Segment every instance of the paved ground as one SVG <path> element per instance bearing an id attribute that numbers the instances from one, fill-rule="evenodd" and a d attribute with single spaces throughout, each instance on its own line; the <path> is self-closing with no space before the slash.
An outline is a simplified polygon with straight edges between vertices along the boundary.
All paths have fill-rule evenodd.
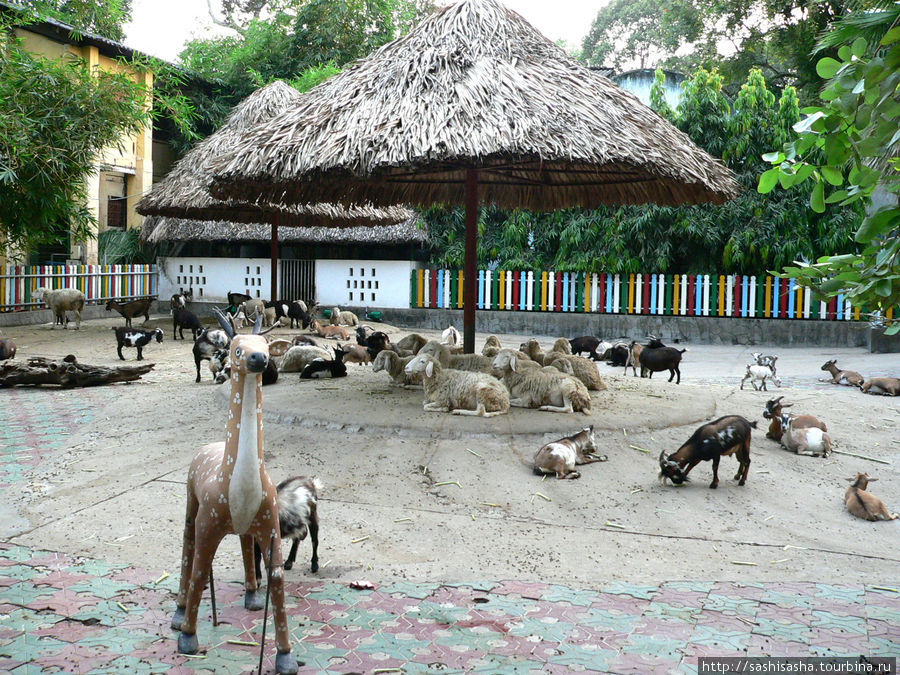
<path id="1" fill-rule="evenodd" d="M 421 414 L 421 393 L 391 390 L 380 375 L 355 367 L 341 383 L 302 383 L 294 376 L 267 390 L 266 466 L 276 479 L 299 471 L 317 473 L 324 479 L 322 569 L 313 577 L 304 562 L 287 575 L 295 650 L 308 672 L 694 672 L 698 655 L 895 655 L 900 653 L 900 571 L 897 523 L 871 524 L 851 519 L 841 507 L 842 477 L 860 469 L 881 476 L 877 493 L 898 510 L 897 399 L 863 396 L 857 391 L 817 383 L 819 363 L 835 356 L 867 374 L 899 374 L 896 355 L 868 355 L 859 350 L 779 349 L 788 397 L 826 417 L 840 448 L 881 460 L 797 458 L 755 434 L 748 487 L 735 488 L 726 462 L 719 491 L 706 490 L 709 465 L 698 467 L 695 484 L 679 490 L 656 484 L 654 453 L 682 442 L 699 420 L 734 410 L 758 418 L 766 392 L 735 391 L 747 348 L 692 345 L 684 385 L 634 379 L 601 366 L 611 390 L 595 395 L 595 421 L 610 462 L 589 467 L 581 481 L 539 481 L 526 466 L 535 447 L 585 418 L 521 412 L 489 421 Z M 225 545 L 216 560 L 220 626 L 212 629 L 208 600 L 200 610 L 201 659 L 177 656 L 168 623 L 173 604 L 186 464 L 194 447 L 221 434 L 224 390 L 208 383 L 194 386 L 187 344 L 167 342 L 150 352 L 158 366 L 141 384 L 74 391 L 0 390 L 0 672 L 246 672 L 257 663 L 254 647 L 237 643 L 259 641 L 258 621 L 238 601 L 235 545 Z M 20 356 L 77 353 L 83 361 L 116 364 L 107 321 L 97 321 L 76 332 L 19 329 Z M 372 579 L 377 591 L 351 589 L 353 579 Z"/>

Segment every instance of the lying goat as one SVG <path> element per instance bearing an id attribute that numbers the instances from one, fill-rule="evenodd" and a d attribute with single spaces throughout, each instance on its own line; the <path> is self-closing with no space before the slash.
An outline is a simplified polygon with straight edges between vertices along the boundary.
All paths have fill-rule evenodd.
<path id="1" fill-rule="evenodd" d="M 845 504 L 849 512 L 856 517 L 870 521 L 887 520 L 893 520 L 898 518 L 898 514 L 891 514 L 881 499 L 866 491 L 868 483 L 878 480 L 877 478 L 869 478 L 866 473 L 858 473 L 855 478 L 847 478 L 851 483 L 845 494 Z"/>
<path id="2" fill-rule="evenodd" d="M 781 443 L 783 447 L 799 455 L 818 456 L 827 457 L 832 449 L 832 442 L 828 433 L 816 427 L 797 428 L 793 425 L 794 415 L 785 412 L 781 417 L 782 434 Z"/>
<path id="3" fill-rule="evenodd" d="M 833 384 L 837 384 L 860 387 L 864 383 L 864 378 L 858 373 L 854 371 L 846 371 L 838 369 L 836 365 L 836 360 L 831 360 L 822 365 L 821 370 L 828 371 L 833 378 L 824 380 Z"/>
<path id="4" fill-rule="evenodd" d="M 163 342 L 163 330 L 158 328 L 150 330 L 146 329 L 134 328 L 120 326 L 112 329 L 115 332 L 117 341 L 117 352 L 120 359 L 125 360 L 122 351 L 124 346 L 137 348 L 137 361 L 143 360 L 142 353 L 142 349 L 155 338 L 158 343 Z"/>
<path id="5" fill-rule="evenodd" d="M 316 333 L 318 336 L 328 338 L 345 340 L 349 339 L 349 332 L 344 328 L 337 325 L 322 325 L 315 319 L 311 319 L 309 326 L 309 330 Z"/>
<path id="6" fill-rule="evenodd" d="M 767 391 L 767 380 L 771 379 L 779 388 L 781 385 L 781 380 L 772 370 L 770 366 L 766 366 L 755 364 L 748 364 L 746 367 L 746 372 L 741 382 L 740 389 L 743 390 L 745 382 L 749 379 L 751 384 L 756 391 Z"/>
<path id="7" fill-rule="evenodd" d="M 900 378 L 886 377 L 878 377 L 865 380 L 861 387 L 862 393 L 868 393 L 895 396 L 900 395 Z"/>
<path id="8" fill-rule="evenodd" d="M 347 373 L 347 368 L 343 361 L 344 351 L 339 347 L 334 349 L 334 355 L 333 359 L 315 359 L 304 367 L 300 375 L 300 379 L 316 379 L 346 377 Z"/>
<path id="9" fill-rule="evenodd" d="M 662 481 L 668 479 L 677 485 L 684 483 L 693 467 L 701 461 L 713 460 L 713 480 L 709 487 L 714 490 L 718 485 L 718 466 L 721 457 L 733 454 L 738 458 L 739 466 L 734 478 L 741 487 L 745 484 L 750 464 L 750 454 L 751 430 L 756 428 L 756 422 L 751 422 L 738 415 L 729 415 L 701 426 L 694 433 L 676 452 L 666 456 L 663 450 L 659 456 L 660 472 L 659 476 Z"/>
<path id="10" fill-rule="evenodd" d="M 555 474 L 557 479 L 575 479 L 580 478 L 580 472 L 575 470 L 575 466 L 608 460 L 606 455 L 597 455 L 593 453 L 597 448 L 592 425 L 584 428 L 578 433 L 544 445 L 537 451 L 534 457 L 534 473 L 538 475 Z"/>
<path id="11" fill-rule="evenodd" d="M 771 399 L 767 402 L 766 407 L 763 413 L 763 418 L 771 420 L 766 437 L 777 441 L 781 440 L 783 433 L 782 422 L 781 418 L 784 410 L 782 409 L 792 407 L 793 403 L 782 403 L 783 396 L 775 399 Z M 795 429 L 815 427 L 827 432 L 827 425 L 812 415 L 794 415 L 792 424 Z"/>
<path id="12" fill-rule="evenodd" d="M 277 487 L 277 492 L 280 535 L 282 540 L 291 539 L 292 545 L 288 556 L 284 563 L 284 570 L 291 570 L 295 561 L 299 543 L 309 534 L 312 546 L 311 572 L 316 573 L 319 569 L 317 552 L 318 544 L 319 520 L 317 512 L 318 493 L 323 487 L 316 477 L 310 478 L 301 476 L 284 480 Z M 263 579 L 260 565 L 262 552 L 257 542 L 254 547 L 255 551 L 255 570 L 258 583 Z"/>

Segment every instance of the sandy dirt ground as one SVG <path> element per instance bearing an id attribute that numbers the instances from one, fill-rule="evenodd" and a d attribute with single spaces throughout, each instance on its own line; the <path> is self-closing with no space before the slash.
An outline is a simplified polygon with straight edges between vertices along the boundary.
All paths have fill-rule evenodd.
<path id="1" fill-rule="evenodd" d="M 769 393 L 737 388 L 753 347 L 690 345 L 682 365 L 682 384 L 667 383 L 663 373 L 646 380 L 600 364 L 609 391 L 594 393 L 592 415 L 564 415 L 522 409 L 491 420 L 422 412 L 422 392 L 391 388 L 384 373 L 372 373 L 370 367 L 351 366 L 347 379 L 301 382 L 297 374 L 283 374 L 278 384 L 264 389 L 266 461 L 272 479 L 311 474 L 322 479 L 320 578 L 451 582 L 478 579 L 515 579 L 589 586 L 611 580 L 654 583 L 685 579 L 859 582 L 900 578 L 900 522 L 870 523 L 852 518 L 842 506 L 847 477 L 861 470 L 881 479 L 871 487 L 896 513 L 900 508 L 900 398 L 862 395 L 858 390 L 819 382 L 821 364 L 829 359 L 865 375 L 900 375 L 900 355 L 874 355 L 858 349 L 764 347 L 777 355 L 784 386 Z M 0 538 L 28 546 L 176 571 L 180 556 L 187 467 L 197 447 L 223 438 L 228 385 L 216 386 L 204 366 L 202 383 L 195 385 L 191 341 L 172 341 L 171 323 L 163 315 L 150 320 L 166 328 L 166 341 L 144 349 L 155 369 L 139 383 L 73 391 L 0 390 L 0 405 L 81 406 L 88 421 L 72 424 L 61 447 L 5 490 L 0 512 Z M 711 463 L 699 464 L 687 486 L 677 488 L 657 482 L 659 451 L 673 452 L 701 422 L 735 413 L 760 422 L 752 440 L 750 476 L 744 488 L 731 479 L 738 463 L 732 458 L 722 459 L 719 489 L 710 491 Z M 123 322 L 118 318 L 84 322 L 81 330 L 51 330 L 49 325 L 2 329 L 19 344 L 18 358 L 75 354 L 81 362 L 117 365 L 112 327 Z M 778 394 L 827 422 L 837 450 L 864 455 L 882 462 L 835 454 L 826 459 L 796 456 L 765 437 L 764 403 Z M 592 422 L 607 462 L 584 466 L 580 481 L 543 480 L 532 474 L 530 460 L 540 444 L 572 433 Z M 236 578 L 239 559 L 237 539 L 225 540 L 215 564 Z M 503 346 L 516 346 L 528 336 L 503 336 Z M 306 562 L 288 574 L 310 578 Z M 538 336 L 547 348 L 555 336 Z M 308 558 L 309 546 L 302 544 L 300 559 Z M 394 329 L 395 340 L 407 331 Z"/>

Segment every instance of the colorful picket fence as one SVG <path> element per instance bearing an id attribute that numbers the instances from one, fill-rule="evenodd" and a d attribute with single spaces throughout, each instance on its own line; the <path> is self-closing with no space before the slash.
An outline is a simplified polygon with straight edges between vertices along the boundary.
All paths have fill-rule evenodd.
<path id="1" fill-rule="evenodd" d="M 54 289 L 73 288 L 81 290 L 86 296 L 88 303 L 104 303 L 110 299 L 128 299 L 151 296 L 155 297 L 158 292 L 158 270 L 156 265 L 46 265 L 42 266 L 16 266 L 0 267 L 0 312 L 20 311 L 42 307 L 44 303 L 33 298 L 34 291 L 39 287 Z"/>
<path id="2" fill-rule="evenodd" d="M 791 280 L 768 276 L 762 277 L 739 275 L 617 274 L 543 271 L 539 273 L 530 271 L 478 270 L 478 309 L 532 311 L 764 318 L 837 320 L 860 320 L 860 312 L 841 296 L 826 302 L 813 301 L 812 294 Z M 420 269 L 411 273 L 410 307 L 462 309 L 464 277 L 462 270 Z M 887 317 L 893 318 L 893 309 Z"/>

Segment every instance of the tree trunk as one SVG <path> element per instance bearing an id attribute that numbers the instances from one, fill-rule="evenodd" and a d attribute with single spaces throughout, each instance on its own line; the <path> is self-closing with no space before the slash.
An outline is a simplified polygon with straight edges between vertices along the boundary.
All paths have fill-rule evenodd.
<path id="1" fill-rule="evenodd" d="M 52 360 L 41 357 L 32 357 L 24 364 L 20 362 L 8 362 L 0 365 L 0 387 L 54 385 L 66 388 L 96 386 L 137 380 L 154 368 L 154 363 L 147 364 L 111 367 L 82 364 L 78 363 L 74 355 L 69 355 L 61 360 Z"/>

